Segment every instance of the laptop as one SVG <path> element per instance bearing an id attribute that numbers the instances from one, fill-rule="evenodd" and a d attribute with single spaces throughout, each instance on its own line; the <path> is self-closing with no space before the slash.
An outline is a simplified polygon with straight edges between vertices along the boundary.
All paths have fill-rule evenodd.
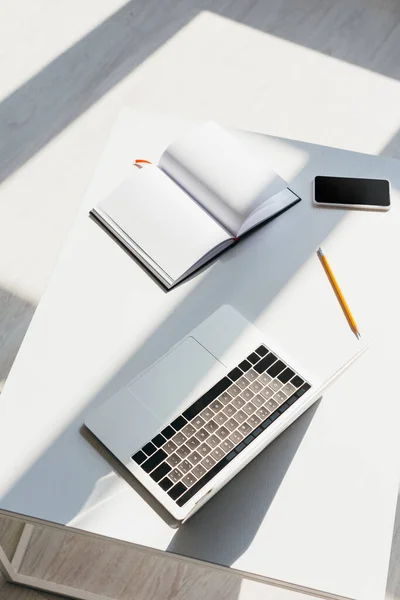
<path id="1" fill-rule="evenodd" d="M 101 406 L 88 415 L 84 423 L 92 432 L 177 521 L 184 522 L 209 500 L 256 456 L 319 398 L 328 381 L 322 381 L 311 364 L 304 364 L 301 357 L 293 358 L 271 338 L 260 331 L 231 306 L 225 304 L 189 333 L 165 355 L 132 381 L 120 389 Z M 364 352 L 364 347 L 354 358 Z"/>

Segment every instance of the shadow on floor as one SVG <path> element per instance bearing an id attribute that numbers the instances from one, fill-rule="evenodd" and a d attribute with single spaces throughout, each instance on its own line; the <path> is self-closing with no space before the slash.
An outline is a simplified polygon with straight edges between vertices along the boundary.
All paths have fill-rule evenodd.
<path id="1" fill-rule="evenodd" d="M 18 88 L 0 103 L 0 183 L 17 170 L 109 91 L 131 73 L 145 60 L 201 12 L 208 10 L 256 29 L 396 79 L 400 78 L 399 32 L 400 6 L 396 1 L 383 6 L 378 2 L 367 5 L 360 2 L 302 0 L 301 4 L 288 0 L 269 2 L 249 0 L 222 0 L 217 4 L 212 0 L 194 0 L 161 3 L 154 0 L 144 3 L 137 0 L 131 0 Z M 379 35 L 374 34 L 379 27 Z"/>
<path id="2" fill-rule="evenodd" d="M 28 301 L 0 286 L 0 393 L 8 375 L 30 323 L 36 308 Z"/>

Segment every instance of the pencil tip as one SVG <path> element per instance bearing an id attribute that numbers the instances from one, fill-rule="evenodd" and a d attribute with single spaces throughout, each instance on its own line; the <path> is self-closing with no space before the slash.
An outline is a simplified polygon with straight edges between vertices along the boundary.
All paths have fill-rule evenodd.
<path id="1" fill-rule="evenodd" d="M 356 334 L 357 339 L 360 339 L 361 337 L 361 335 L 358 331 Z"/>

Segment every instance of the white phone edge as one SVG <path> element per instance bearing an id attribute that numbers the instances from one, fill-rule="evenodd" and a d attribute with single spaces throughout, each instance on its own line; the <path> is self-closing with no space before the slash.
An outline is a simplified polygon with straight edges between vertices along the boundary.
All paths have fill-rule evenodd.
<path id="1" fill-rule="evenodd" d="M 387 212 L 391 207 L 391 184 L 389 180 L 385 179 L 383 180 L 388 182 L 389 186 L 389 198 L 390 202 L 389 206 L 369 205 L 352 204 L 352 205 L 347 204 L 343 204 L 316 202 L 315 197 L 315 177 L 312 183 L 313 190 L 312 195 L 312 205 L 316 207 L 331 208 L 335 208 L 357 210 L 374 211 Z M 334 175 L 330 177 L 335 177 Z"/>

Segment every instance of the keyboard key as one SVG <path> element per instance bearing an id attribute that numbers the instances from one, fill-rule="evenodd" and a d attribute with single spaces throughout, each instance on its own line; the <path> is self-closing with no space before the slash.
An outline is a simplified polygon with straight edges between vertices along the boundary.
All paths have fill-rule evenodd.
<path id="1" fill-rule="evenodd" d="M 247 401 L 251 400 L 254 395 L 254 393 L 251 388 L 252 385 L 255 385 L 253 384 L 252 383 L 249 387 L 250 388 L 245 389 L 240 395 L 245 401 Z M 261 385 L 260 388 L 262 387 Z"/>
<path id="2" fill-rule="evenodd" d="M 232 417 L 237 411 L 237 409 L 231 404 L 229 404 L 224 408 L 223 413 L 225 414 L 229 417 Z"/>
<path id="3" fill-rule="evenodd" d="M 226 439 L 221 443 L 220 447 L 226 452 L 228 452 L 234 448 L 234 444 L 228 439 Z"/>
<path id="4" fill-rule="evenodd" d="M 235 449 L 236 454 L 240 453 L 246 446 L 246 445 L 243 440 L 243 442 L 238 445 Z"/>
<path id="5" fill-rule="evenodd" d="M 262 357 L 266 355 L 268 352 L 267 348 L 263 345 L 261 345 L 256 349 L 256 353 L 260 356 Z"/>
<path id="6" fill-rule="evenodd" d="M 243 423 L 239 426 L 239 432 L 243 434 L 242 435 L 246 436 L 251 432 L 252 428 L 247 422 Z"/>
<path id="7" fill-rule="evenodd" d="M 254 381 L 254 382 L 250 384 L 249 388 L 252 392 L 256 393 L 260 392 L 263 388 L 263 385 L 258 381 Z"/>
<path id="8" fill-rule="evenodd" d="M 238 431 L 234 431 L 229 437 L 229 438 L 233 443 L 234 445 L 238 444 L 242 441 L 243 437 L 241 433 Z"/>
<path id="9" fill-rule="evenodd" d="M 181 496 L 187 489 L 185 485 L 181 482 L 179 482 L 173 487 L 168 491 L 168 495 L 174 500 L 175 500 Z"/>
<path id="10" fill-rule="evenodd" d="M 275 391 L 279 391 L 283 384 L 277 379 L 274 380 L 269 383 L 269 387 Z"/>
<path id="11" fill-rule="evenodd" d="M 272 422 L 271 418 L 269 418 L 265 420 L 262 424 L 262 428 L 265 429 L 269 426 Z"/>
<path id="12" fill-rule="evenodd" d="M 205 424 L 204 429 L 205 429 L 210 433 L 212 433 L 218 429 L 218 425 L 214 420 L 210 420 L 209 422 Z"/>
<path id="13" fill-rule="evenodd" d="M 217 424 L 220 426 L 224 424 L 227 421 L 228 417 L 222 412 L 215 414 L 214 420 L 218 423 Z"/>
<path id="14" fill-rule="evenodd" d="M 178 446 L 182 445 L 186 440 L 186 436 L 184 435 L 180 432 L 178 432 L 172 439 L 171 437 L 171 442 L 175 443 Z"/>
<path id="15" fill-rule="evenodd" d="M 156 467 L 164 460 L 168 457 L 167 453 L 160 449 L 155 453 L 143 463 L 142 464 L 141 466 L 146 473 L 149 473 Z"/>
<path id="16" fill-rule="evenodd" d="M 296 389 L 291 383 L 287 383 L 286 385 L 281 388 L 281 391 L 289 396 L 290 396 L 294 393 Z"/>
<path id="17" fill-rule="evenodd" d="M 186 445 L 190 450 L 194 450 L 200 443 L 200 441 L 195 437 L 191 437 L 191 438 L 187 440 Z"/>
<path id="18" fill-rule="evenodd" d="M 171 467 L 165 462 L 164 462 L 151 472 L 150 476 L 153 480 L 157 482 L 161 479 L 171 471 Z"/>
<path id="19" fill-rule="evenodd" d="M 258 373 L 252 369 L 250 369 L 250 370 L 246 372 L 246 378 L 251 382 L 255 381 L 258 377 Z"/>
<path id="20" fill-rule="evenodd" d="M 244 410 L 239 410 L 235 415 L 235 420 L 236 420 L 240 423 L 244 422 L 248 417 L 248 415 L 247 414 L 242 411 Z"/>
<path id="21" fill-rule="evenodd" d="M 231 401 L 232 400 L 232 396 L 227 392 L 225 392 L 219 396 L 218 399 L 221 403 L 225 405 Z"/>
<path id="22" fill-rule="evenodd" d="M 188 489 L 189 488 L 195 483 L 196 483 L 196 478 L 192 473 L 188 473 L 182 480 L 182 481 L 185 485 Z"/>
<path id="23" fill-rule="evenodd" d="M 173 469 L 169 474 L 169 478 L 171 479 L 173 483 L 175 483 L 181 479 L 183 475 L 179 469 Z"/>
<path id="24" fill-rule="evenodd" d="M 210 408 L 216 413 L 223 409 L 223 404 L 218 400 L 214 400 L 210 405 Z"/>
<path id="25" fill-rule="evenodd" d="M 269 420 L 274 421 L 278 418 L 279 414 L 280 413 L 274 412 L 274 414 L 273 412 L 269 418 Z"/>
<path id="26" fill-rule="evenodd" d="M 270 412 L 265 406 L 261 406 L 256 412 L 256 414 L 262 421 L 264 420 L 269 416 Z"/>
<path id="27" fill-rule="evenodd" d="M 282 371 L 286 368 L 286 365 L 281 360 L 277 360 L 267 371 L 269 375 L 274 378 L 275 377 Z"/>
<path id="28" fill-rule="evenodd" d="M 168 454 L 170 454 L 176 450 L 177 448 L 176 444 L 170 440 L 161 448 Z"/>
<path id="29" fill-rule="evenodd" d="M 298 398 L 304 394 L 312 386 L 310 386 L 307 384 L 306 384 L 295 393 L 296 398 Z"/>
<path id="30" fill-rule="evenodd" d="M 229 377 L 225 377 L 218 382 L 207 392 L 183 413 L 183 417 L 190 421 L 195 417 L 205 408 L 216 398 L 225 391 L 231 384 Z"/>
<path id="31" fill-rule="evenodd" d="M 202 457 L 201 456 L 197 451 L 195 451 L 190 455 L 188 457 L 188 461 L 189 461 L 194 465 L 198 464 L 201 460 Z"/>
<path id="32" fill-rule="evenodd" d="M 202 465 L 207 471 L 212 468 L 215 464 L 215 460 L 209 455 L 203 459 L 201 463 Z"/>
<path id="33" fill-rule="evenodd" d="M 169 439 L 175 434 L 175 430 L 172 427 L 168 426 L 160 433 L 167 439 Z"/>
<path id="34" fill-rule="evenodd" d="M 254 414 L 248 419 L 247 423 L 248 423 L 254 428 L 258 427 L 260 425 L 261 421 L 261 419 L 255 414 Z"/>
<path id="35" fill-rule="evenodd" d="M 230 434 L 230 432 L 224 425 L 217 430 L 216 435 L 218 435 L 219 438 L 223 440 L 224 439 Z"/>
<path id="36" fill-rule="evenodd" d="M 228 372 L 228 377 L 233 381 L 235 381 L 243 374 L 241 370 L 237 367 L 235 367 L 229 374 Z"/>
<path id="37" fill-rule="evenodd" d="M 179 466 L 179 470 L 183 473 L 185 474 L 191 470 L 193 465 L 187 460 L 184 460 Z"/>
<path id="38" fill-rule="evenodd" d="M 265 386 L 269 384 L 272 379 L 267 373 L 263 373 L 258 377 L 258 381 L 262 384 L 260 385 Z"/>
<path id="39" fill-rule="evenodd" d="M 141 465 L 147 458 L 147 457 L 140 449 L 136 454 L 132 456 L 132 459 L 139 465 Z"/>
<path id="40" fill-rule="evenodd" d="M 208 407 L 207 408 L 203 410 L 200 414 L 200 417 L 204 419 L 205 421 L 209 421 L 214 415 L 213 411 Z"/>
<path id="41" fill-rule="evenodd" d="M 238 454 L 234 451 L 233 451 L 230 453 L 225 457 L 228 462 L 229 462 Z"/>
<path id="42" fill-rule="evenodd" d="M 184 426 L 187 422 L 182 416 L 180 416 L 172 422 L 171 425 L 176 431 L 180 431 Z"/>
<path id="43" fill-rule="evenodd" d="M 220 460 L 225 456 L 225 452 L 220 447 L 216 447 L 211 453 L 211 455 L 217 462 Z"/>
<path id="44" fill-rule="evenodd" d="M 220 441 L 220 439 L 215 435 L 211 435 L 207 440 L 208 445 L 212 448 L 214 448 L 219 445 Z"/>
<path id="45" fill-rule="evenodd" d="M 205 440 L 209 437 L 210 434 L 209 433 L 206 429 L 202 428 L 196 434 L 196 436 L 201 442 Z"/>
<path id="46" fill-rule="evenodd" d="M 285 395 L 282 391 L 278 391 L 273 397 L 274 400 L 280 404 L 282 404 L 287 398 L 286 393 Z"/>
<path id="47" fill-rule="evenodd" d="M 233 431 L 238 427 L 238 423 L 233 417 L 226 422 L 225 427 L 229 429 L 229 431 Z"/>
<path id="48" fill-rule="evenodd" d="M 160 434 L 159 434 L 153 438 L 152 443 L 159 448 L 160 447 L 166 442 L 166 438 Z"/>
<path id="49" fill-rule="evenodd" d="M 260 358 L 257 353 L 252 352 L 247 358 L 248 361 L 253 365 L 259 361 L 260 359 Z"/>
<path id="50" fill-rule="evenodd" d="M 200 464 L 199 464 L 194 467 L 192 471 L 192 472 L 195 476 L 198 480 L 199 479 L 206 473 L 206 469 Z"/>
<path id="51" fill-rule="evenodd" d="M 235 384 L 234 384 L 227 390 L 231 397 L 235 397 L 236 396 L 240 393 L 241 389 Z"/>
<path id="52" fill-rule="evenodd" d="M 241 388 L 241 390 L 245 389 L 249 384 L 249 382 L 246 378 L 246 377 L 243 376 L 236 381 L 236 385 Z"/>
<path id="53" fill-rule="evenodd" d="M 192 424 L 196 429 L 200 429 L 205 423 L 204 419 L 202 417 L 198 416 L 194 419 L 193 418 Z"/>
<path id="54" fill-rule="evenodd" d="M 249 370 L 252 366 L 252 365 L 248 360 L 244 360 L 239 364 L 239 368 L 243 371 L 245 372 Z"/>
<path id="55" fill-rule="evenodd" d="M 299 376 L 295 376 L 291 381 L 290 383 L 295 387 L 298 388 L 302 386 L 304 382 Z"/>
<path id="56" fill-rule="evenodd" d="M 176 450 L 176 454 L 182 459 L 186 458 L 190 453 L 193 449 L 184 444 Z"/>
<path id="57" fill-rule="evenodd" d="M 267 407 L 271 412 L 277 409 L 279 405 L 278 405 L 277 401 L 276 403 L 273 399 L 271 399 L 267 401 L 266 404 Z"/>
<path id="58" fill-rule="evenodd" d="M 196 431 L 196 429 L 190 424 L 188 424 L 182 429 L 182 433 L 188 438 L 190 438 Z"/>
<path id="59" fill-rule="evenodd" d="M 254 396 L 252 400 L 253 404 L 255 404 L 256 407 L 259 407 L 263 405 L 265 401 L 265 399 L 260 395 L 258 394 Z"/>
<path id="60" fill-rule="evenodd" d="M 285 384 L 290 381 L 295 374 L 290 368 L 286 368 L 283 372 L 280 373 L 278 377 L 280 381 L 284 384 Z"/>
<path id="61" fill-rule="evenodd" d="M 203 443 L 197 448 L 197 452 L 203 456 L 203 457 L 207 455 L 210 452 L 211 448 L 207 443 Z"/>
<path id="62" fill-rule="evenodd" d="M 271 366 L 277 359 L 277 357 L 272 353 L 270 353 L 260 360 L 254 368 L 255 371 L 260 374 L 267 370 L 267 368 Z"/>
<path id="63" fill-rule="evenodd" d="M 256 410 L 256 406 L 251 402 L 249 402 L 243 407 L 243 411 L 247 413 L 247 415 L 249 415 L 253 414 Z"/>
<path id="64" fill-rule="evenodd" d="M 261 391 L 261 395 L 267 400 L 271 398 L 274 394 L 274 392 L 275 391 L 271 390 L 268 386 Z"/>
<path id="65" fill-rule="evenodd" d="M 176 467 L 181 461 L 181 459 L 176 453 L 172 454 L 166 459 L 167 464 L 168 464 L 172 467 Z"/>
<path id="66" fill-rule="evenodd" d="M 254 437 L 251 433 L 251 435 L 247 436 L 248 437 L 244 439 L 244 443 L 247 445 L 251 443 L 254 439 Z"/>
<path id="67" fill-rule="evenodd" d="M 166 491 L 172 487 L 173 483 L 168 477 L 166 477 L 161 481 L 159 483 L 160 487 L 165 491 Z"/>
<path id="68" fill-rule="evenodd" d="M 263 430 L 262 427 L 257 427 L 252 433 L 253 437 L 257 437 L 260 433 L 262 433 Z"/>
<path id="69" fill-rule="evenodd" d="M 281 414 L 286 411 L 289 407 L 290 405 L 287 403 L 283 403 L 285 404 L 282 404 L 278 410 Z"/>
<path id="70" fill-rule="evenodd" d="M 232 400 L 232 405 L 236 408 L 238 409 L 242 407 L 247 402 L 241 396 L 238 396 Z"/>
<path id="71" fill-rule="evenodd" d="M 151 456 L 157 449 L 157 447 L 153 444 L 150 442 L 149 441 L 142 449 L 142 450 L 147 456 Z"/>

